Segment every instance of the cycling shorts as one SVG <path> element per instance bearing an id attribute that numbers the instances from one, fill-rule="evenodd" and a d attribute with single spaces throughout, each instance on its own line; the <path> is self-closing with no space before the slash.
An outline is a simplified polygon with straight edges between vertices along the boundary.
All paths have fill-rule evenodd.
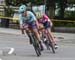
<path id="1" fill-rule="evenodd" d="M 46 29 L 51 27 L 50 24 L 50 22 L 46 21 L 43 23 L 44 28 Z"/>
<path id="2" fill-rule="evenodd" d="M 30 22 L 27 22 L 23 23 L 24 28 L 27 27 L 31 27 L 29 28 L 36 29 L 37 27 L 36 22 L 34 21 Z"/>

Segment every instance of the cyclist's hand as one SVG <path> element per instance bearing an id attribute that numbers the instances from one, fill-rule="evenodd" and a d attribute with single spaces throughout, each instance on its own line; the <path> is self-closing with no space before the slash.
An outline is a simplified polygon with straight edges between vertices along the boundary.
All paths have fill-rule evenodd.
<path id="1" fill-rule="evenodd" d="M 20 25 L 20 29 L 24 29 L 23 25 L 21 23 Z"/>
<path id="2" fill-rule="evenodd" d="M 24 33 L 24 28 L 22 24 L 20 24 L 20 28 L 23 35 Z"/>

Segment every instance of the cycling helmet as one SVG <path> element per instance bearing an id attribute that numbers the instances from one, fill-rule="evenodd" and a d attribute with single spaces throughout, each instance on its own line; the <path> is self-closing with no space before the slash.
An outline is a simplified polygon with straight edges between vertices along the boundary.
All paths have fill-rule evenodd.
<path id="1" fill-rule="evenodd" d="M 36 12 L 36 16 L 39 20 L 42 16 L 42 13 L 38 12 Z"/>
<path id="2" fill-rule="evenodd" d="M 25 11 L 26 11 L 26 6 L 25 5 L 21 5 L 19 8 L 19 13 L 21 13 Z"/>

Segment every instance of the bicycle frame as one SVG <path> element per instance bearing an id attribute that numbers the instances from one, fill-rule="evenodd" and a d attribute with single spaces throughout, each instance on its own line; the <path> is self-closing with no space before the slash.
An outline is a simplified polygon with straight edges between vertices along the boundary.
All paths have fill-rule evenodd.
<path id="1" fill-rule="evenodd" d="M 49 33 L 47 29 L 41 28 L 41 29 L 38 30 L 43 30 L 44 29 L 44 31 L 42 31 L 42 36 L 45 36 L 46 38 L 47 44 L 46 45 L 48 50 L 50 50 L 50 46 L 54 54 L 55 52 L 54 45 L 53 44 L 50 38 L 50 37 Z"/>
<path id="2" fill-rule="evenodd" d="M 41 50 L 39 44 L 39 43 L 33 32 L 30 32 L 30 34 L 33 46 L 38 57 L 39 56 L 41 55 Z"/>

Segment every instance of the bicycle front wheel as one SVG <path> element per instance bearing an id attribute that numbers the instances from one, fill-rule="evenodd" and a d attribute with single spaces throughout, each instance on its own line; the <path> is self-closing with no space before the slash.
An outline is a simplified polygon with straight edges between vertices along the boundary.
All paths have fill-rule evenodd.
<path id="1" fill-rule="evenodd" d="M 35 47 L 35 51 L 38 57 L 39 56 L 41 55 L 41 50 L 39 46 L 38 45 Z"/>
<path id="2" fill-rule="evenodd" d="M 53 53 L 55 53 L 55 49 L 53 43 L 51 42 L 49 34 L 47 32 L 47 36 L 49 41 L 49 45 L 51 48 Z"/>
<path id="3" fill-rule="evenodd" d="M 36 53 L 38 57 L 39 56 L 41 55 L 41 51 L 38 40 L 37 40 L 35 36 L 33 34 L 33 45 Z"/>

